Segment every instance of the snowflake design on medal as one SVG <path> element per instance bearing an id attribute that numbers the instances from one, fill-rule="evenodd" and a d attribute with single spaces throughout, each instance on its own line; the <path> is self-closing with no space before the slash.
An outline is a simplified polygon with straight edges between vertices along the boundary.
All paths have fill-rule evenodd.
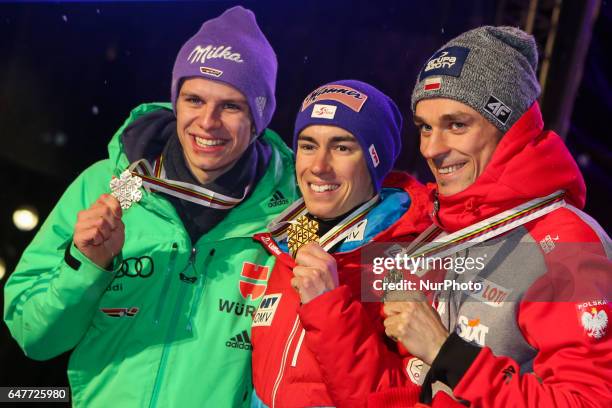
<path id="1" fill-rule="evenodd" d="M 307 243 L 312 242 L 318 242 L 318 234 L 319 225 L 317 221 L 311 220 L 305 216 L 301 216 L 292 221 L 291 221 L 287 232 L 288 236 L 288 246 L 291 253 L 294 256 L 301 247 Z"/>
<path id="2" fill-rule="evenodd" d="M 122 209 L 125 210 L 129 208 L 135 202 L 139 202 L 142 197 L 142 193 L 140 189 L 142 185 L 142 178 L 133 175 L 128 169 L 121 173 L 119 178 L 114 177 L 110 182 L 111 193 L 119 202 Z"/>

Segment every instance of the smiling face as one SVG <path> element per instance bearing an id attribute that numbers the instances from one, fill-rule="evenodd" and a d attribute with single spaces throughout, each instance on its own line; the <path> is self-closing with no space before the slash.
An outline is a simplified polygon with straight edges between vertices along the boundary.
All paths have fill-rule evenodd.
<path id="1" fill-rule="evenodd" d="M 363 152 L 358 142 L 351 133 L 339 127 L 323 125 L 311 125 L 302 130 L 298 137 L 296 160 L 296 171 L 298 184 L 305 201 L 306 206 L 309 213 L 323 219 L 331 219 L 344 214 L 355 207 L 365 202 L 375 195 Z"/>
<path id="2" fill-rule="evenodd" d="M 447 196 L 461 192 L 474 183 L 483 172 L 491 159 L 498 143 L 503 133 L 471 107 L 451 99 L 440 98 L 422 100 L 417 103 L 414 117 L 415 123 L 420 133 L 420 152 L 426 160 L 437 182 L 439 193 Z"/>
<path id="3" fill-rule="evenodd" d="M 177 132 L 188 166 L 195 177 L 203 184 L 210 182 L 230 169 L 242 155 L 250 143 L 253 127 L 249 106 L 244 95 L 232 86 L 220 82 L 199 78 L 194 78 L 183 81 L 176 104 L 177 120 Z"/>

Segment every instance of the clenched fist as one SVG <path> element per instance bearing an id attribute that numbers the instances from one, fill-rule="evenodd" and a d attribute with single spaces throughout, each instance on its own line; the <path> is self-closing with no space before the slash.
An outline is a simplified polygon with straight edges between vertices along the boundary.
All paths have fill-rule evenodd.
<path id="1" fill-rule="evenodd" d="M 110 194 L 103 194 L 89 208 L 78 213 L 77 222 L 74 229 L 74 235 L 73 240 L 76 247 L 94 263 L 103 268 L 107 268 L 111 263 L 113 259 L 122 249 L 125 240 L 124 225 L 121 219 L 122 215 L 122 211 L 118 200 Z"/>
<path id="2" fill-rule="evenodd" d="M 439 315 L 420 292 L 416 292 L 409 300 L 399 301 L 386 301 L 384 307 L 385 318 L 384 323 L 386 334 L 395 341 L 401 341 L 405 348 L 416 357 L 431 365 L 449 335 L 441 320 Z"/>
<path id="3" fill-rule="evenodd" d="M 338 286 L 338 278 L 336 260 L 329 254 L 317 243 L 312 242 L 303 246 L 299 249 L 295 258 L 296 266 L 293 270 L 294 277 L 291 282 L 292 287 L 297 291 L 303 304 L 305 304 L 316 297 Z"/>

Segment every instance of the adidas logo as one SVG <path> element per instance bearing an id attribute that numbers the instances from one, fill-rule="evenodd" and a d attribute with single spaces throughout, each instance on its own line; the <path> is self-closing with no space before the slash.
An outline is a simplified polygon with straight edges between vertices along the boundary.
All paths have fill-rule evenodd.
<path id="1" fill-rule="evenodd" d="M 252 345 L 248 334 L 246 330 L 243 330 L 241 333 L 229 339 L 226 343 L 226 347 L 230 348 L 234 348 L 246 350 L 252 350 Z"/>
<path id="2" fill-rule="evenodd" d="M 268 207 L 275 207 L 281 205 L 285 205 L 289 203 L 289 200 L 285 198 L 283 194 L 279 191 L 277 189 L 273 195 L 270 200 L 268 204 Z"/>

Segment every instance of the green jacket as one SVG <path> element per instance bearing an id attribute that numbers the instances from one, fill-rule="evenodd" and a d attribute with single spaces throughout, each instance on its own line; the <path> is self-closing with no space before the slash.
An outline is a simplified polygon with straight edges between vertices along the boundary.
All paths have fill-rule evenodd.
<path id="1" fill-rule="evenodd" d="M 23 255 L 16 269 L 6 284 L 4 318 L 13 336 L 30 358 L 44 360 L 72 349 L 68 371 L 74 405 L 86 407 L 225 407 L 248 406 L 251 389 L 251 352 L 250 337 L 251 315 L 258 306 L 274 261 L 251 236 L 260 231 L 297 197 L 292 153 L 275 133 L 267 130 L 262 137 L 273 149 L 267 170 L 247 200 L 231 210 L 224 220 L 193 244 L 173 206 L 162 194 L 143 191 L 143 199 L 123 213 L 126 238 L 122 253 L 113 263 L 113 273 L 99 268 L 70 244 L 78 211 L 88 208 L 102 193 L 108 193 L 110 177 L 119 175 L 129 164 L 120 138 L 125 127 L 139 117 L 158 109 L 171 109 L 168 104 L 148 104 L 137 107 L 109 144 L 109 158 L 92 165 L 71 184 Z M 67 264 L 66 247 L 80 264 L 77 270 Z"/>

